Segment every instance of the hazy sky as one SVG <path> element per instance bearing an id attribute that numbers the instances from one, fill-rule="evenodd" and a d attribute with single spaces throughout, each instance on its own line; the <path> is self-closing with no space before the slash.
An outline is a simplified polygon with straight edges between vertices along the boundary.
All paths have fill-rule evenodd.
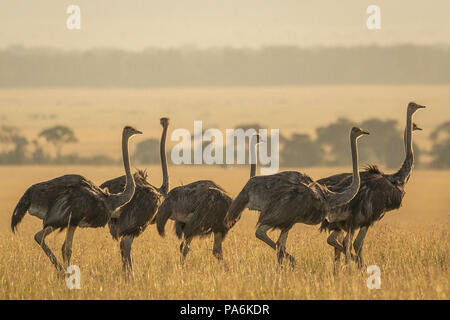
<path id="1" fill-rule="evenodd" d="M 18 44 L 29 46 L 47 46 L 82 49 L 105 46 L 136 50 L 148 47 L 170 47 L 188 45 L 196 45 L 200 47 L 222 46 L 227 45 L 256 47 L 266 45 L 341 45 L 409 43 L 450 45 L 450 0 L 298 0 L 70 0 L 0 0 L 0 47 Z M 66 7 L 72 3 L 81 7 L 81 30 L 71 31 L 66 28 Z M 366 9 L 371 3 L 381 7 L 381 30 L 368 30 L 366 26 Z"/>

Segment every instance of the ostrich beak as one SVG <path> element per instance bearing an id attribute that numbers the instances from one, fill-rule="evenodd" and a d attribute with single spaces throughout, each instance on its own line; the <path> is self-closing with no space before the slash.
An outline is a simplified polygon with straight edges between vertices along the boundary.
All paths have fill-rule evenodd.
<path id="1" fill-rule="evenodd" d="M 419 109 L 426 108 L 426 106 L 420 105 L 417 106 Z"/>
<path id="2" fill-rule="evenodd" d="M 366 131 L 362 131 L 362 134 L 369 135 L 370 135 L 370 133 Z"/>
<path id="3" fill-rule="evenodd" d="M 135 134 L 142 134 L 144 133 L 138 130 L 135 130 Z"/>

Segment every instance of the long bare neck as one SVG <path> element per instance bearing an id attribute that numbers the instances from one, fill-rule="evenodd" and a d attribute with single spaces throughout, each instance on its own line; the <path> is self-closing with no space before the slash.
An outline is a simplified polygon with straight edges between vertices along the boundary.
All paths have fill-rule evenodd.
<path id="1" fill-rule="evenodd" d="M 257 138 L 254 136 L 253 135 L 250 145 L 250 178 L 254 177 L 256 175 L 257 157 Z"/>
<path id="2" fill-rule="evenodd" d="M 407 150 L 408 146 L 407 145 L 407 129 L 405 126 L 404 133 L 404 141 L 405 155 L 406 155 L 408 151 Z"/>
<path id="3" fill-rule="evenodd" d="M 360 180 L 358 159 L 357 138 L 351 137 L 350 144 L 351 142 L 352 164 L 353 166 L 352 181 L 351 185 L 342 192 L 338 193 L 333 193 L 330 195 L 328 203 L 330 207 L 334 207 L 339 206 L 345 204 L 354 198 L 354 196 L 358 193 L 360 185 Z"/>
<path id="4" fill-rule="evenodd" d="M 167 132 L 168 127 L 164 125 L 161 138 L 160 145 L 160 158 L 162 167 L 163 181 L 160 190 L 162 194 L 167 195 L 169 187 L 169 182 L 168 171 L 165 147 Z"/>
<path id="5" fill-rule="evenodd" d="M 408 112 L 407 114 L 405 134 L 404 135 L 405 150 L 406 152 L 405 159 L 402 165 L 398 171 L 393 175 L 402 182 L 402 184 L 406 183 L 408 180 L 414 164 L 414 158 L 412 144 L 412 115 Z"/>
<path id="6" fill-rule="evenodd" d="M 124 191 L 118 194 L 114 194 L 109 196 L 109 202 L 112 209 L 115 210 L 121 207 L 129 202 L 132 198 L 134 194 L 135 190 L 135 183 L 133 175 L 131 173 L 130 166 L 130 162 L 128 148 L 128 142 L 129 138 L 123 133 L 122 142 L 122 146 L 123 162 L 126 175 L 126 183 Z"/>

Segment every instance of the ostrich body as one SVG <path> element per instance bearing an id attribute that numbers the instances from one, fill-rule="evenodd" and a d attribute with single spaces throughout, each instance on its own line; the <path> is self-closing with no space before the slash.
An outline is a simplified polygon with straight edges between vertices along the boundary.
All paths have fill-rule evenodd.
<path id="1" fill-rule="evenodd" d="M 59 272 L 64 274 L 65 270 L 45 242 L 45 238 L 56 229 L 64 230 L 68 228 L 62 251 L 63 262 L 69 266 L 72 252 L 72 242 L 76 227 L 87 228 L 104 227 L 112 216 L 118 216 L 118 211 L 122 206 L 127 204 L 134 195 L 135 187 L 133 176 L 131 175 L 128 151 L 128 142 L 130 137 L 141 132 L 128 126 L 123 129 L 122 142 L 123 161 L 126 174 L 126 187 L 116 194 L 112 194 L 107 190 L 102 189 L 80 175 L 65 175 L 48 181 L 35 184 L 28 188 L 17 204 L 11 219 L 11 228 L 13 233 L 27 212 L 43 221 L 43 229 L 37 233 L 34 238 Z"/>
<path id="2" fill-rule="evenodd" d="M 363 267 L 362 249 L 364 240 L 369 227 L 379 220 L 388 212 L 400 208 L 405 193 L 404 187 L 409 179 L 414 163 L 414 159 L 412 147 L 412 131 L 422 129 L 412 124 L 412 116 L 419 108 L 426 108 L 411 101 L 407 108 L 406 126 L 404 139 L 405 139 L 406 156 L 402 166 L 398 171 L 392 174 L 385 174 L 379 170 L 377 166 L 370 166 L 360 173 L 361 179 L 361 185 L 358 193 L 348 204 L 334 208 L 333 211 L 343 213 L 349 217 L 342 221 L 330 223 L 324 220 L 319 230 L 323 230 L 332 231 L 326 242 L 335 248 L 335 273 L 337 272 L 340 261 L 341 254 L 345 252 L 346 262 L 349 262 L 350 258 L 355 258 L 359 268 Z M 329 189 L 337 192 L 349 184 L 351 175 L 347 173 L 332 176 L 318 180 L 321 184 L 326 185 Z M 360 230 L 353 244 L 356 254 L 356 258 L 351 255 L 351 249 L 354 233 L 359 228 Z M 344 240 L 344 231 L 348 233 Z"/>
<path id="3" fill-rule="evenodd" d="M 163 128 L 160 144 L 160 155 L 163 177 L 163 181 L 160 188 L 155 187 L 147 181 L 147 175 L 145 171 L 139 170 L 134 174 L 134 178 L 136 185 L 134 196 L 128 203 L 119 209 L 120 216 L 117 218 L 111 218 L 108 223 L 110 233 L 115 240 L 120 239 L 120 245 L 123 269 L 126 272 L 132 272 L 132 266 L 131 249 L 134 238 L 138 237 L 147 227 L 157 210 L 162 200 L 167 194 L 169 187 L 167 164 L 165 149 L 165 145 L 169 120 L 168 118 L 161 118 L 160 123 Z M 106 188 L 111 192 L 119 192 L 124 188 L 126 181 L 126 176 L 122 176 L 103 183 L 99 188 Z"/>
<path id="4" fill-rule="evenodd" d="M 246 208 L 260 212 L 256 233 L 256 237 L 277 251 L 278 263 L 281 264 L 284 258 L 289 259 L 291 266 L 295 266 L 295 260 L 286 250 L 286 243 L 289 230 L 297 223 L 302 223 L 310 225 L 316 225 L 327 219 L 333 221 L 338 221 L 343 218 L 338 214 L 332 214 L 330 208 L 346 203 L 352 199 L 358 191 L 360 182 L 358 168 L 357 138 L 366 133 L 359 128 L 353 127 L 350 133 L 350 141 L 352 154 L 353 168 L 352 183 L 340 192 L 333 192 L 321 184 L 312 180 L 309 176 L 295 171 L 285 171 L 273 175 L 252 177 L 232 203 L 226 218 L 226 223 L 233 226 L 240 218 L 242 211 Z M 271 229 L 281 229 L 281 234 L 276 244 L 267 235 L 267 231 Z"/>
<path id="5" fill-rule="evenodd" d="M 214 235 L 213 255 L 219 260 L 223 260 L 222 247 L 222 243 L 227 233 L 231 227 L 224 223 L 224 219 L 231 204 L 232 200 L 225 190 L 211 180 L 201 180 L 186 185 L 177 187 L 171 190 L 159 208 L 155 217 L 158 233 L 164 237 L 166 223 L 170 219 L 175 221 L 175 232 L 178 238 L 183 240 L 180 245 L 181 261 L 183 264 L 189 251 L 189 245 L 194 237 L 205 237 L 213 233 Z M 255 159 L 255 154 L 256 144 L 259 143 L 259 135 L 253 135 L 251 142 L 251 158 Z M 252 161 L 250 173 L 251 176 L 256 173 L 256 163 Z"/>

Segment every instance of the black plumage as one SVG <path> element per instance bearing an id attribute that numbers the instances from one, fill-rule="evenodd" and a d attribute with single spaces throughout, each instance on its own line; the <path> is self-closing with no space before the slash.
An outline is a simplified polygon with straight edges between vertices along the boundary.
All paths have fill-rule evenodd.
<path id="1" fill-rule="evenodd" d="M 11 228 L 13 233 L 27 212 L 43 221 L 43 229 L 35 235 L 35 239 L 58 271 L 62 274 L 65 270 L 53 253 L 45 243 L 45 238 L 56 229 L 63 230 L 67 228 L 66 238 L 62 247 L 63 262 L 69 265 L 72 252 L 72 243 L 75 230 L 78 227 L 96 228 L 105 226 L 112 217 L 118 214 L 121 207 L 127 204 L 134 195 L 135 187 L 134 179 L 130 172 L 130 166 L 128 152 L 128 141 L 130 137 L 141 132 L 128 126 L 123 129 L 122 140 L 123 159 L 126 176 L 123 188 L 116 193 L 111 193 L 106 189 L 100 188 L 82 176 L 78 175 L 66 175 L 47 181 L 35 184 L 28 188 L 17 204 L 11 219 Z"/>
<path id="2" fill-rule="evenodd" d="M 226 221 L 230 225 L 234 225 L 240 218 L 242 212 L 245 208 L 260 211 L 258 222 L 258 226 L 265 225 L 270 226 L 271 229 L 277 229 L 284 230 L 289 229 L 296 223 L 317 224 L 325 219 L 328 208 L 326 202 L 325 190 L 320 185 L 315 183 L 309 176 L 295 171 L 287 171 L 271 175 L 254 177 L 250 179 L 232 203 Z"/>
<path id="3" fill-rule="evenodd" d="M 347 204 L 332 209 L 333 213 L 344 218 L 342 221 L 335 221 L 331 222 L 324 220 L 318 230 L 332 232 L 327 241 L 335 250 L 334 263 L 335 273 L 337 273 L 341 254 L 345 252 L 347 264 L 352 257 L 356 261 L 359 267 L 363 268 L 362 251 L 363 242 L 368 228 L 383 217 L 385 213 L 400 208 L 404 194 L 404 184 L 398 183 L 399 180 L 393 175 L 387 175 L 383 173 L 375 166 L 369 166 L 364 171 L 360 172 L 361 182 L 360 188 L 356 196 Z M 350 183 L 351 179 L 349 174 L 341 174 L 318 180 L 318 182 L 325 185 L 331 190 L 337 191 L 340 190 Z M 353 234 L 359 227 L 360 231 L 353 245 L 357 256 L 351 255 L 351 249 Z M 347 237 L 343 240 L 343 231 L 347 232 Z"/>
<path id="4" fill-rule="evenodd" d="M 146 228 L 149 224 L 161 202 L 164 195 L 155 187 L 147 181 L 147 172 L 138 169 L 134 176 L 136 187 L 133 198 L 125 205 L 118 210 L 120 214 L 119 218 L 111 218 L 108 223 L 109 230 L 113 238 L 117 240 L 125 236 L 138 237 Z M 113 193 L 119 192 L 124 189 L 125 183 L 125 176 L 122 176 L 103 183 L 99 188 L 106 188 Z"/>
<path id="5" fill-rule="evenodd" d="M 327 241 L 335 249 L 335 272 L 337 272 L 341 253 L 346 252 L 346 262 L 348 262 L 352 256 L 355 259 L 359 267 L 363 267 L 362 249 L 365 237 L 369 227 L 381 219 L 388 212 L 400 208 L 405 194 L 405 186 L 409 179 L 413 167 L 414 161 L 412 146 L 412 131 L 421 130 L 416 124 L 412 123 L 412 116 L 419 109 L 425 107 L 412 102 L 407 107 L 406 125 L 404 137 L 406 153 L 404 162 L 398 171 L 392 174 L 383 174 L 376 165 L 367 166 L 365 170 L 360 173 L 361 181 L 360 189 L 355 197 L 347 204 L 333 208 L 332 210 L 334 214 L 346 218 L 339 221 L 324 221 L 320 227 L 321 231 L 328 231 L 332 232 Z M 337 192 L 348 186 L 351 180 L 351 173 L 342 173 L 318 180 L 318 182 Z M 353 235 L 356 229 L 361 229 L 353 244 Z M 351 255 L 351 248 L 352 244 L 355 250 L 356 256 Z M 343 235 L 344 231 L 348 233 L 342 244 Z"/>
<path id="6" fill-rule="evenodd" d="M 123 270 L 129 274 L 131 274 L 133 267 L 131 254 L 132 244 L 135 238 L 139 236 L 147 227 L 151 222 L 163 198 L 167 195 L 169 184 L 165 146 L 169 122 L 169 118 L 161 118 L 160 123 L 163 128 L 160 143 L 160 156 L 163 178 L 162 186 L 158 188 L 150 184 L 147 180 L 147 171 L 139 170 L 134 174 L 134 178 L 136 185 L 134 196 L 126 205 L 120 208 L 120 217 L 110 219 L 108 224 L 110 233 L 114 239 L 120 241 L 121 254 Z M 124 188 L 126 181 L 126 177 L 122 176 L 105 182 L 100 187 L 106 188 L 111 192 L 118 192 Z"/>
<path id="7" fill-rule="evenodd" d="M 57 229 L 63 230 L 69 226 L 84 227 L 102 227 L 106 225 L 111 215 L 113 209 L 107 201 L 109 192 L 98 187 L 82 176 L 78 175 L 66 175 L 51 180 L 35 184 L 28 188 L 17 204 L 12 217 L 11 227 L 14 232 L 28 210 L 32 216 L 33 215 L 43 220 L 43 228 L 50 227 Z"/>
<path id="8" fill-rule="evenodd" d="M 349 218 L 343 221 L 329 223 L 328 221 L 324 221 L 321 226 L 321 230 L 336 230 L 341 229 L 347 231 L 351 228 L 357 228 L 363 226 L 369 227 L 382 218 L 386 212 L 400 208 L 403 197 L 405 193 L 403 185 L 396 183 L 395 176 L 382 173 L 377 166 L 372 165 L 368 167 L 360 173 L 361 183 L 359 191 L 355 197 L 345 205 L 333 208 L 333 211 L 340 212 L 349 212 Z M 331 190 L 338 192 L 348 186 L 351 182 L 351 174 L 348 173 L 317 180 L 318 182 L 326 186 Z"/>
<path id="9" fill-rule="evenodd" d="M 297 223 L 312 225 L 319 224 L 329 216 L 330 208 L 347 202 L 354 197 L 359 187 L 357 141 L 358 137 L 366 133 L 359 128 L 353 127 L 350 133 L 350 138 L 354 171 L 352 176 L 351 183 L 337 193 L 320 183 L 314 181 L 308 176 L 302 173 L 294 171 L 287 171 L 271 175 L 254 177 L 250 179 L 232 203 L 226 217 L 225 223 L 232 227 L 239 220 L 243 210 L 246 208 L 260 212 L 255 236 L 277 251 L 278 261 L 281 265 L 284 258 L 289 259 L 291 266 L 295 266 L 295 260 L 286 250 L 286 243 L 289 230 Z M 269 229 L 281 229 L 281 235 L 276 243 L 266 235 Z"/>
<path id="10" fill-rule="evenodd" d="M 182 186 L 177 187 L 170 191 L 168 195 L 159 209 L 156 218 L 157 229 L 160 235 L 164 237 L 164 228 L 167 221 L 173 215 L 178 218 L 176 222 L 177 223 L 175 231 L 178 237 L 190 238 L 196 236 L 207 236 L 213 233 L 220 232 L 225 236 L 228 230 L 224 227 L 223 221 L 231 202 L 231 198 L 222 187 L 209 180 L 201 180 Z"/>
<path id="11" fill-rule="evenodd" d="M 182 241 L 180 245 L 181 259 L 183 264 L 189 249 L 189 245 L 193 238 L 198 237 L 205 237 L 214 234 L 213 254 L 218 260 L 223 260 L 222 249 L 222 243 L 229 230 L 232 226 L 225 223 L 225 218 L 232 201 L 231 197 L 227 193 L 224 189 L 211 180 L 200 180 L 186 185 L 177 187 L 171 190 L 159 208 L 154 220 L 157 225 L 157 229 L 160 235 L 164 237 L 166 224 L 169 219 L 175 220 L 175 233 Z M 256 154 L 256 147 L 259 142 L 259 135 L 253 135 L 251 143 L 253 154 Z M 256 172 L 256 163 L 251 165 L 250 174 L 252 177 Z"/>
<path id="12" fill-rule="evenodd" d="M 159 234 L 163 237 L 166 223 L 170 219 L 175 220 L 175 232 L 178 238 L 183 239 L 180 248 L 183 263 L 189 249 L 189 245 L 194 237 L 205 237 L 212 233 L 215 235 L 213 253 L 218 259 L 222 259 L 222 251 L 221 244 L 228 231 L 224 223 L 224 219 L 232 200 L 223 188 L 209 180 L 201 180 L 182 186 L 177 187 L 171 190 L 159 208 L 155 216 L 155 220 Z"/>

